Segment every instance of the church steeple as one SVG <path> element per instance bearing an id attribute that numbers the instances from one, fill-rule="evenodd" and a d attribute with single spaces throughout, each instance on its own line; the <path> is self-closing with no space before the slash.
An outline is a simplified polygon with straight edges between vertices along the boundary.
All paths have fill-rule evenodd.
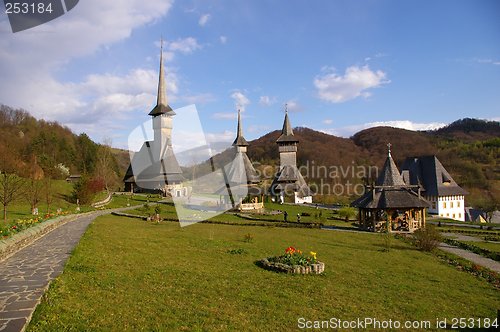
<path id="1" fill-rule="evenodd" d="M 243 132 L 241 122 L 241 113 L 239 109 L 238 111 L 238 115 L 237 134 L 236 138 L 234 141 L 232 145 L 235 146 L 241 147 L 248 146 L 249 144 L 243 136 Z"/>
<path id="2" fill-rule="evenodd" d="M 278 144 L 282 142 L 285 143 L 298 143 L 298 139 L 295 138 L 292 127 L 289 120 L 287 107 L 285 104 L 285 116 L 283 125 L 280 137 L 276 141 Z"/>
<path id="3" fill-rule="evenodd" d="M 170 115 L 175 115 L 175 113 L 169 105 L 168 106 L 167 100 L 164 69 L 163 60 L 163 39 L 161 42 L 160 61 L 159 80 L 158 85 L 157 100 L 157 104 L 149 114 L 151 116 L 155 117 L 159 115 L 165 114 Z"/>
<path id="4" fill-rule="evenodd" d="M 384 165 L 381 173 L 376 182 L 376 186 L 388 186 L 392 187 L 397 186 L 405 186 L 405 183 L 391 155 L 391 143 L 387 144 L 388 148 L 388 155 Z"/>

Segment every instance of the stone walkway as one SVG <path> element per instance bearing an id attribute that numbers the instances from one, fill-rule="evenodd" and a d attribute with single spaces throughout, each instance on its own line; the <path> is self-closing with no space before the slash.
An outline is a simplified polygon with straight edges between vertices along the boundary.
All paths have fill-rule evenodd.
<path id="1" fill-rule="evenodd" d="M 487 258 L 469 251 L 452 246 L 445 243 L 440 243 L 439 249 L 456 255 L 472 262 L 473 263 L 487 268 L 500 274 L 500 262 Z"/>
<path id="2" fill-rule="evenodd" d="M 442 233 L 443 236 L 456 240 L 460 241 L 473 242 L 483 242 L 483 240 L 477 237 L 466 235 L 465 235 L 458 233 Z"/>
<path id="3" fill-rule="evenodd" d="M 62 273 L 66 261 L 88 226 L 95 218 L 101 215 L 124 209 L 116 209 L 114 210 L 100 211 L 84 215 L 57 228 L 28 246 L 22 249 L 10 257 L 0 262 L 0 331 L 7 332 L 22 331 L 32 314 L 51 281 Z"/>

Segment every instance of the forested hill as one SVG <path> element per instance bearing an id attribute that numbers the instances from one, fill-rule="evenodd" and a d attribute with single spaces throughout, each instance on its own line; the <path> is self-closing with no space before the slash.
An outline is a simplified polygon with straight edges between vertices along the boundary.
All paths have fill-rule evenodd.
<path id="1" fill-rule="evenodd" d="M 436 131 L 421 132 L 389 127 L 379 127 L 371 128 L 358 132 L 350 138 L 342 138 L 330 135 L 307 128 L 295 128 L 294 132 L 299 141 L 299 148 L 297 157 L 299 165 L 305 165 L 308 161 L 317 165 L 329 165 L 346 167 L 350 165 L 374 165 L 381 168 L 387 155 L 387 143 L 392 143 L 392 154 L 397 164 L 401 165 L 406 157 L 414 156 L 431 155 L 435 154 L 451 173 L 455 180 L 470 192 L 469 198 L 470 202 L 495 199 L 498 203 L 500 199 L 500 122 L 471 119 L 462 119 Z M 275 142 L 279 135 L 279 131 L 273 131 L 251 142 L 247 152 L 251 160 L 265 164 L 274 164 L 278 162 L 278 150 Z"/>
<path id="2" fill-rule="evenodd" d="M 353 166 L 373 166 L 381 167 L 387 155 L 387 143 L 392 143 L 392 155 L 399 166 L 406 157 L 436 154 L 457 182 L 470 192 L 469 201 L 480 200 L 500 200 L 500 122 L 471 119 L 462 119 L 436 131 L 420 132 L 388 127 L 376 127 L 361 131 L 349 138 L 338 137 L 306 128 L 295 128 L 294 132 L 300 142 L 297 157 L 298 165 L 333 166 L 345 168 Z M 103 159 L 104 146 L 95 143 L 85 134 L 76 135 L 68 128 L 57 123 L 34 119 L 28 112 L 0 105 L 0 170 L 11 169 L 23 177 L 27 173 L 33 173 L 33 165 L 43 174 L 51 176 L 60 176 L 56 170 L 59 165 L 68 168 L 70 174 L 85 174 L 94 175 L 100 171 L 108 172 L 105 178 L 113 178 L 116 186 L 121 186 L 120 180 L 128 163 L 128 152 L 111 150 L 111 155 Z M 276 142 L 280 131 L 273 131 L 251 142 L 248 151 L 250 159 L 263 165 L 275 165 L 280 161 Z M 334 183 L 353 179 L 334 179 Z M 319 180 L 313 176 L 307 181 L 314 182 Z"/>
<path id="3" fill-rule="evenodd" d="M 0 104 L 0 149 L 1 161 L 0 170 L 14 172 L 21 176 L 28 177 L 34 170 L 38 177 L 49 176 L 54 178 L 63 177 L 68 173 L 73 174 L 87 174 L 91 175 L 97 172 L 106 172 L 110 171 L 117 176 L 121 173 L 114 156 L 101 158 L 104 146 L 95 143 L 85 134 L 76 135 L 68 128 L 56 122 L 50 122 L 43 120 L 37 120 L 26 111 L 9 107 Z"/>

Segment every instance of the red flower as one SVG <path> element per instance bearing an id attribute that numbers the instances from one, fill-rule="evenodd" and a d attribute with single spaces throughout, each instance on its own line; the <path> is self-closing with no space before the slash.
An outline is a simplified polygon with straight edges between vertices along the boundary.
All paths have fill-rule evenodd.
<path id="1" fill-rule="evenodd" d="M 297 250 L 293 247 L 292 246 L 288 247 L 285 251 L 285 253 L 292 254 Z"/>

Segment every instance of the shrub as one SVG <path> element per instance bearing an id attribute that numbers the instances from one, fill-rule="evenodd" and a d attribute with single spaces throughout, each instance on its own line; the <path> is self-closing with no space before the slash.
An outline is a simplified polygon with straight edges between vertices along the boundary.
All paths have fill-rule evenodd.
<path id="1" fill-rule="evenodd" d="M 414 237 L 415 245 L 420 249 L 424 251 L 431 251 L 439 246 L 442 240 L 442 237 L 439 231 L 432 225 L 428 225 L 424 228 L 422 228 L 414 232 Z"/>
<path id="2" fill-rule="evenodd" d="M 357 213 L 356 209 L 352 207 L 343 207 L 339 209 L 338 212 L 339 217 L 343 219 L 347 222 L 350 220 L 348 219 L 353 219 L 356 217 Z"/>
<path id="3" fill-rule="evenodd" d="M 249 243 L 253 241 L 254 238 L 253 237 L 250 233 L 246 233 L 248 234 L 245 234 L 244 238 L 244 242 L 245 242 Z"/>

